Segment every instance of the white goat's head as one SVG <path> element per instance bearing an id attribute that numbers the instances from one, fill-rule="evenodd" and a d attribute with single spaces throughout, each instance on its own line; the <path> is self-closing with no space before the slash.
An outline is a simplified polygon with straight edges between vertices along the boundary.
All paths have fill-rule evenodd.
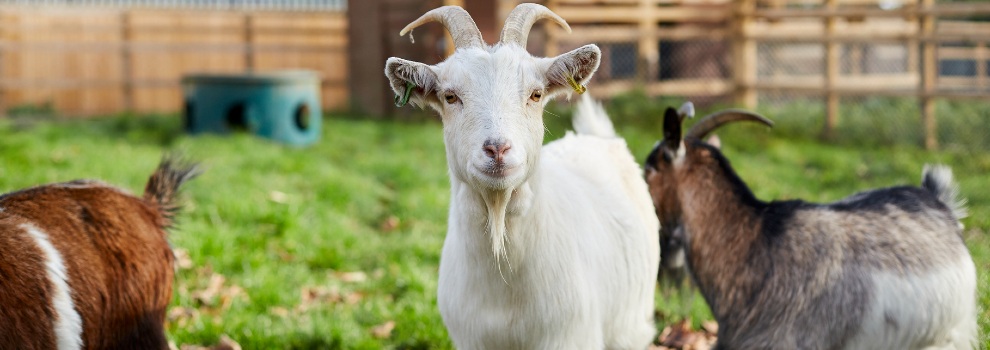
<path id="1" fill-rule="evenodd" d="M 387 60 L 385 72 L 396 95 L 397 106 L 409 101 L 420 107 L 430 106 L 442 116 L 448 164 L 453 176 L 479 190 L 498 191 L 511 190 L 527 180 L 535 166 L 543 140 L 544 127 L 542 117 L 544 105 L 553 97 L 572 89 L 580 91 L 598 67 L 600 60 L 600 50 L 594 45 L 587 45 L 553 58 L 534 57 L 525 50 L 528 33 L 533 24 L 540 19 L 550 19 L 570 31 L 564 20 L 539 4 L 520 4 L 508 15 L 499 43 L 489 46 L 484 43 L 479 30 L 468 13 L 460 7 L 446 6 L 432 10 L 404 28 L 399 35 L 404 35 L 414 28 L 431 21 L 441 22 L 450 33 L 456 47 L 455 53 L 439 64 L 429 65 L 393 57 Z"/>

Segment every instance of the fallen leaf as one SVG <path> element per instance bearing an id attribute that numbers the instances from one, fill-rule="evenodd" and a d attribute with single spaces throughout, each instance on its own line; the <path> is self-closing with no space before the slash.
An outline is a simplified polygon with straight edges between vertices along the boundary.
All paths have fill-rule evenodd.
<path id="1" fill-rule="evenodd" d="M 658 337 L 658 341 L 662 343 L 665 339 L 667 339 L 672 331 L 673 331 L 671 327 L 668 325 L 662 329 L 660 334 Z"/>
<path id="2" fill-rule="evenodd" d="M 175 262 L 177 267 L 182 270 L 189 269 L 193 267 L 193 263 L 189 255 L 187 250 L 180 248 L 173 249 L 173 253 L 175 257 Z"/>
<path id="3" fill-rule="evenodd" d="M 342 300 L 338 287 L 329 288 L 325 287 L 304 287 L 301 291 L 301 303 L 297 307 L 297 311 L 305 311 L 320 305 L 336 303 Z"/>
<path id="4" fill-rule="evenodd" d="M 289 252 L 285 250 L 280 248 L 276 248 L 275 253 L 278 255 L 280 260 L 284 262 L 291 262 L 296 260 L 295 256 Z"/>
<path id="5" fill-rule="evenodd" d="M 242 350 L 241 346 L 235 341 L 224 334 L 222 335 L 218 344 L 212 347 L 212 350 Z"/>
<path id="6" fill-rule="evenodd" d="M 218 274 L 212 274 L 206 288 L 202 290 L 192 293 L 192 297 L 200 303 L 204 305 L 212 306 L 215 298 L 221 290 L 225 280 L 225 276 Z"/>
<path id="7" fill-rule="evenodd" d="M 395 322 L 390 320 L 382 324 L 376 326 L 371 329 L 372 334 L 374 337 L 382 339 L 390 337 L 393 329 L 395 328 Z"/>
<path id="8" fill-rule="evenodd" d="M 345 272 L 337 273 L 336 277 L 342 281 L 348 283 L 354 283 L 363 282 L 367 280 L 367 274 L 363 272 L 359 271 L 355 271 L 351 272 Z"/>
<path id="9" fill-rule="evenodd" d="M 276 203 L 283 204 L 289 203 L 288 202 L 288 196 L 285 192 L 277 191 L 274 190 L 269 192 L 269 200 Z"/>
<path id="10" fill-rule="evenodd" d="M 284 307 L 276 306 L 277 307 L 272 307 L 268 310 L 270 314 L 280 317 L 284 318 L 289 316 L 289 311 L 288 309 Z"/>
<path id="11" fill-rule="evenodd" d="M 226 310 L 230 308 L 234 300 L 247 298 L 248 296 L 244 289 L 240 286 L 234 285 L 225 286 L 226 279 L 223 275 L 215 274 L 210 275 L 209 280 L 205 289 L 193 292 L 191 295 L 200 305 L 212 308 L 219 307 L 219 310 Z"/>
<path id="12" fill-rule="evenodd" d="M 169 309 L 167 316 L 167 321 L 173 323 L 179 327 L 182 328 L 188 325 L 190 321 L 194 319 L 200 315 L 199 310 L 189 307 L 183 307 L 180 306 Z"/>
<path id="13" fill-rule="evenodd" d="M 220 296 L 220 302 L 221 310 L 225 310 L 229 309 L 232 304 L 234 300 L 246 297 L 247 293 L 240 286 L 233 285 L 221 289 Z"/>
<path id="14" fill-rule="evenodd" d="M 241 346 L 235 341 L 230 338 L 224 334 L 220 338 L 217 344 L 212 346 L 207 346 L 184 344 L 180 347 L 180 350 L 242 350 Z"/>
<path id="15" fill-rule="evenodd" d="M 400 224 L 400 219 L 396 216 L 390 214 L 380 225 L 380 230 L 383 232 L 389 232 L 394 230 L 398 228 Z"/>
<path id="16" fill-rule="evenodd" d="M 344 302 L 347 304 L 356 304 L 362 300 L 364 296 L 362 293 L 358 292 L 352 292 L 354 293 L 349 293 L 344 295 Z"/>
<path id="17" fill-rule="evenodd" d="M 659 338 L 660 345 L 674 349 L 689 350 L 709 350 L 715 342 L 715 338 L 704 331 L 695 331 L 691 329 L 691 323 L 689 319 L 685 319 L 671 326 L 666 327 Z"/>
<path id="18" fill-rule="evenodd" d="M 702 322 L 702 329 L 709 333 L 709 334 L 716 335 L 718 332 L 718 323 L 715 321 L 704 321 L 706 322 Z"/>

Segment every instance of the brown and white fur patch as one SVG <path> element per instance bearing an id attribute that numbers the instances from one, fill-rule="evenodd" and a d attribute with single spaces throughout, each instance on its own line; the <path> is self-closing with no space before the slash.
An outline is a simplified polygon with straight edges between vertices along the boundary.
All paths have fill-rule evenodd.
<path id="1" fill-rule="evenodd" d="M 171 299 L 174 258 L 166 236 L 166 229 L 171 223 L 176 208 L 175 193 L 179 186 L 196 175 L 195 167 L 179 165 L 166 158 L 152 176 L 142 199 L 98 182 L 79 181 L 41 186 L 0 196 L 0 301 L 0 346 L 20 349 L 168 349 L 163 326 L 166 307 Z"/>

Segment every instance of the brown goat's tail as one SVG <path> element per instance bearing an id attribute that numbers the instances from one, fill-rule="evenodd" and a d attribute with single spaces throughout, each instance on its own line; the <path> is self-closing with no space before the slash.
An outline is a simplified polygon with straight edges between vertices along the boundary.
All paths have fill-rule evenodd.
<path id="1" fill-rule="evenodd" d="M 144 199 L 151 204 L 155 206 L 163 219 L 162 226 L 164 227 L 171 226 L 174 218 L 179 208 L 177 197 L 178 190 L 182 184 L 196 177 L 200 172 L 197 164 L 183 161 L 176 155 L 164 155 L 158 167 L 151 176 L 145 188 Z"/>

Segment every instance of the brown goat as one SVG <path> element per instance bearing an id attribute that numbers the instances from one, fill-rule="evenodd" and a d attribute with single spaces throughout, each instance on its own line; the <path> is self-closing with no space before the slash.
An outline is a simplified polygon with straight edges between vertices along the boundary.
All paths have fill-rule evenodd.
<path id="1" fill-rule="evenodd" d="M 959 219 L 966 215 L 948 167 L 925 167 L 920 186 L 899 186 L 861 192 L 836 202 L 821 204 L 797 200 L 764 202 L 756 198 L 716 147 L 700 140 L 724 123 L 743 120 L 772 124 L 763 117 L 740 111 L 722 112 L 702 119 L 681 138 L 681 117 L 671 108 L 664 115 L 664 138 L 648 157 L 646 175 L 661 224 L 668 230 L 681 228 L 687 243 L 687 258 L 690 272 L 719 324 L 718 349 L 973 349 L 977 331 L 976 276 L 974 263 L 962 238 Z"/>
<path id="2" fill-rule="evenodd" d="M 177 209 L 176 194 L 179 187 L 197 174 L 194 166 L 180 164 L 165 157 L 148 181 L 143 198 L 132 196 L 119 189 L 96 181 L 82 180 L 40 186 L 0 196 L 0 348 L 18 349 L 168 349 L 163 326 L 166 308 L 171 300 L 175 258 L 166 237 Z"/>

